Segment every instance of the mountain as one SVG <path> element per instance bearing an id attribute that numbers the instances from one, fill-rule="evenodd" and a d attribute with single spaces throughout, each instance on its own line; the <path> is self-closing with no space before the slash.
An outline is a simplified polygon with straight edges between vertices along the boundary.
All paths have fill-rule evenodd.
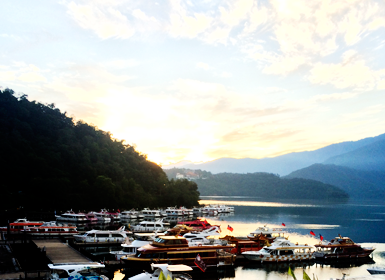
<path id="1" fill-rule="evenodd" d="M 379 141 L 385 140 L 385 133 L 378 136 L 367 138 L 357 141 L 351 141 L 333 144 L 317 150 L 293 153 L 288 154 L 272 158 L 255 159 L 249 158 L 238 159 L 230 158 L 221 158 L 210 162 L 195 164 L 194 163 L 178 164 L 178 166 L 173 165 L 163 166 L 162 169 L 168 169 L 176 167 L 180 168 L 205 170 L 215 174 L 224 172 L 237 173 L 245 173 L 264 172 L 278 174 L 282 176 L 287 175 L 292 172 L 312 165 L 316 163 L 322 163 L 328 160 L 347 161 L 354 159 L 352 157 L 344 159 L 338 157 L 375 143 Z M 362 154 L 355 154 L 356 158 L 365 157 L 365 153 L 370 152 L 364 149 Z"/>
<path id="2" fill-rule="evenodd" d="M 0 90 L 0 187 L 2 199 L 0 209 L 65 210 L 71 209 L 94 210 L 104 208 L 125 209 L 149 207 L 163 207 L 171 205 L 185 205 L 189 207 L 198 204 L 199 195 L 196 183 L 187 180 L 181 181 L 169 180 L 161 167 L 147 160 L 146 156 L 136 151 L 134 147 L 112 138 L 110 133 L 98 129 L 81 121 L 74 123 L 73 119 L 68 117 L 52 104 L 47 105 L 28 100 L 26 95 L 16 97 L 11 89 Z"/>
<path id="3" fill-rule="evenodd" d="M 327 184 L 318 181 L 300 178 L 281 178 L 277 175 L 263 172 L 258 172 L 254 173 L 243 174 L 227 173 L 221 173 L 212 175 L 202 179 L 196 179 L 195 181 L 198 185 L 198 189 L 201 195 L 230 196 L 254 196 L 266 199 L 337 199 L 346 199 L 349 197 L 346 191 L 340 189 L 334 186 Z"/>
<path id="4" fill-rule="evenodd" d="M 357 149 L 353 151 L 349 152 L 336 156 L 330 158 L 323 163 L 327 164 L 333 164 L 352 168 L 360 170 L 375 171 L 380 171 L 385 170 L 385 140 L 380 140 L 373 143 Z"/>
<path id="5" fill-rule="evenodd" d="M 283 177 L 289 179 L 299 178 L 315 180 L 338 187 L 345 191 L 353 198 L 373 198 L 384 197 L 385 193 L 385 171 L 370 171 L 353 169 L 348 167 L 341 166 L 330 164 L 315 164 L 308 167 L 295 171 L 288 175 Z"/>

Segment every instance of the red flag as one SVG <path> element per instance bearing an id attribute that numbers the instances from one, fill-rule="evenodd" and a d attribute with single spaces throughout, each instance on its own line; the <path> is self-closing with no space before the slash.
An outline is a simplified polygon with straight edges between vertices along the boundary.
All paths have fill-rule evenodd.
<path id="1" fill-rule="evenodd" d="M 310 234 L 314 236 L 315 236 L 315 233 L 312 231 L 310 231 Z"/>
<path id="2" fill-rule="evenodd" d="M 208 223 L 206 219 L 205 219 L 204 223 L 207 224 Z"/>
<path id="3" fill-rule="evenodd" d="M 194 259 L 194 264 L 200 269 L 204 272 L 205 272 L 206 268 L 206 266 L 202 259 L 201 258 L 199 254 L 197 254 L 197 256 L 195 260 Z"/>
<path id="4" fill-rule="evenodd" d="M 323 241 L 324 238 L 323 237 L 321 234 L 319 234 L 321 242 L 322 241 Z"/>
<path id="5" fill-rule="evenodd" d="M 233 229 L 229 224 L 227 228 L 227 229 L 232 232 L 233 230 Z"/>
<path id="6" fill-rule="evenodd" d="M 285 223 L 281 223 L 283 224 L 281 225 L 285 227 L 286 226 Z"/>

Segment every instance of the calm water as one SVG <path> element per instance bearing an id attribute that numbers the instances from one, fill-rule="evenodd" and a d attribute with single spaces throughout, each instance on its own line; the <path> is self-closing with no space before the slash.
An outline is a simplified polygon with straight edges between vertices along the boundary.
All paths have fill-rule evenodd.
<path id="1" fill-rule="evenodd" d="M 381 201 L 368 201 L 360 202 L 350 201 L 342 203 L 334 202 L 294 201 L 261 201 L 256 198 L 234 197 L 202 197 L 201 204 L 223 204 L 235 206 L 235 213 L 231 215 L 224 215 L 213 217 L 204 217 L 212 224 L 220 224 L 222 229 L 222 235 L 231 234 L 235 236 L 245 236 L 260 226 L 265 225 L 271 228 L 280 228 L 288 232 L 289 239 L 294 242 L 305 243 L 313 245 L 319 243 L 319 233 L 328 241 L 339 235 L 350 237 L 356 242 L 366 246 L 372 246 L 376 247 L 372 260 L 368 263 L 342 263 L 331 265 L 324 265 L 313 262 L 289 264 L 297 277 L 302 280 L 303 270 L 312 278 L 314 274 L 319 279 L 341 278 L 344 273 L 351 277 L 369 275 L 366 269 L 371 266 L 385 266 L 385 203 Z M 202 273 L 194 275 L 194 279 L 235 279 L 239 280 L 264 279 L 268 280 L 293 279 L 287 275 L 288 264 L 270 264 L 251 263 L 239 265 L 232 269 L 215 273 Z M 125 275 L 117 271 L 114 280 L 122 279 Z M 234 229 L 232 233 L 226 229 L 229 224 Z M 315 233 L 316 238 L 309 234 L 311 230 Z"/>

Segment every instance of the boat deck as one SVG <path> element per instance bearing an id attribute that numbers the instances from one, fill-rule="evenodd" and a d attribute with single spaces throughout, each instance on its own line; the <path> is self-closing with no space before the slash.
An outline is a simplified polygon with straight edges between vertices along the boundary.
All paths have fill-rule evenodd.
<path id="1" fill-rule="evenodd" d="M 52 239 L 48 240 L 32 240 L 41 250 L 45 247 L 46 252 L 46 256 L 50 259 L 53 264 L 64 263 L 73 263 L 78 262 L 82 263 L 87 262 L 92 262 L 91 260 L 84 256 L 79 252 L 72 248 L 67 244 L 60 241 L 56 239 Z"/>

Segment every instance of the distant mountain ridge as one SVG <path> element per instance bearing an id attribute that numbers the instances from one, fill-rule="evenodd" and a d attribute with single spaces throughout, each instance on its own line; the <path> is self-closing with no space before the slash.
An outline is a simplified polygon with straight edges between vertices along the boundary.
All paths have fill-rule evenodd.
<path id="1" fill-rule="evenodd" d="M 283 176 L 300 169 L 305 168 L 317 163 L 337 164 L 347 166 L 354 168 L 358 166 L 361 168 L 365 161 L 368 166 L 375 164 L 375 161 L 372 164 L 368 163 L 367 154 L 374 150 L 378 151 L 375 145 L 383 146 L 381 142 L 385 141 L 385 133 L 375 137 L 371 137 L 356 141 L 351 141 L 334 144 L 312 151 L 292 153 L 272 158 L 255 159 L 249 158 L 238 159 L 230 158 L 222 158 L 212 161 L 198 164 L 181 162 L 177 164 L 163 166 L 163 169 L 168 169 L 176 167 L 190 169 L 198 169 L 208 171 L 214 174 L 226 172 L 233 173 L 243 173 L 266 172 L 276 174 Z M 385 166 L 385 150 L 379 154 L 373 152 L 372 156 L 377 159 L 377 163 L 381 162 L 381 166 Z M 352 155 L 361 159 L 362 164 L 352 162 Z M 367 159 L 362 161 L 363 157 Z M 370 147 L 373 143 L 375 146 Z"/>

